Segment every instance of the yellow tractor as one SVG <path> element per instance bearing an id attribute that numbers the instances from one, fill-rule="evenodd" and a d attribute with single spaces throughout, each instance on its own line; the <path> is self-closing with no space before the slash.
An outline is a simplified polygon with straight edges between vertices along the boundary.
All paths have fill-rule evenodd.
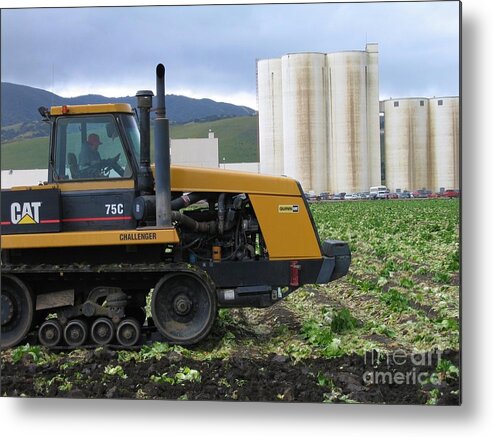
<path id="1" fill-rule="evenodd" d="M 348 273 L 351 257 L 347 243 L 335 240 L 320 241 L 300 183 L 292 179 L 213 169 L 170 166 L 169 125 L 165 112 L 164 65 L 156 67 L 156 105 L 153 109 L 153 91 L 139 91 L 137 95 L 138 109 L 134 112 L 128 104 L 106 104 L 42 107 L 38 110 L 51 128 L 48 179 L 43 185 L 1 190 L 1 347 L 12 347 L 24 341 L 37 342 L 49 348 L 70 348 L 104 345 L 126 348 L 139 347 L 143 342 L 158 339 L 178 344 L 194 344 L 207 337 L 220 307 L 267 307 L 279 301 L 304 284 L 327 283 Z M 155 165 L 150 164 L 150 112 L 154 112 Z M 150 305 L 151 316 L 146 315 L 146 305 Z"/>

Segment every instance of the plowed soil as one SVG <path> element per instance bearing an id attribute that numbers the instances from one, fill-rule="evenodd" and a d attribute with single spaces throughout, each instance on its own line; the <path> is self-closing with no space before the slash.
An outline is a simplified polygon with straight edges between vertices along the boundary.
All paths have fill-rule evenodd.
<path id="1" fill-rule="evenodd" d="M 440 358 L 448 360 L 459 368 L 459 353 L 454 351 L 434 352 L 425 356 L 401 355 L 394 361 L 392 355 L 379 356 L 375 350 L 364 355 L 353 354 L 332 358 L 314 357 L 296 360 L 289 356 L 275 353 L 261 354 L 255 344 L 267 341 L 270 335 L 248 328 L 248 321 L 243 320 L 244 324 L 238 323 L 233 331 L 237 342 L 243 337 L 255 340 L 250 348 L 234 347 L 226 358 L 194 359 L 173 349 L 158 357 L 142 360 L 122 360 L 119 351 L 108 348 L 91 349 L 72 353 L 51 353 L 52 363 L 38 364 L 29 353 L 14 365 L 8 351 L 2 352 L 1 396 L 143 399 L 308 402 L 403 404 L 429 404 L 432 389 L 438 395 L 435 404 L 454 405 L 459 404 L 459 382 L 457 378 L 427 382 L 426 377 L 432 375 Z M 283 304 L 259 312 L 262 323 L 273 324 L 282 323 L 295 331 L 299 326 L 298 320 Z M 203 352 L 216 350 L 226 334 L 232 331 L 216 326 L 207 341 L 193 349 Z M 201 380 L 177 381 L 174 375 L 188 368 L 198 372 Z M 162 375 L 169 377 L 169 381 L 158 381 L 154 378 Z M 119 369 L 113 373 L 108 369 Z"/>
<path id="2" fill-rule="evenodd" d="M 226 360 L 194 361 L 172 352 L 159 360 L 155 359 L 142 363 L 118 363 L 114 352 L 108 351 L 103 354 L 88 353 L 85 359 L 65 372 L 60 372 L 58 368 L 50 365 L 36 366 L 27 360 L 19 364 L 6 363 L 2 371 L 2 395 L 10 396 L 88 398 L 223 400 L 254 401 L 319 402 L 353 402 L 391 404 L 425 404 L 428 399 L 427 391 L 431 387 L 418 384 L 394 383 L 373 384 L 365 381 L 365 372 L 380 371 L 393 373 L 400 372 L 412 374 L 433 373 L 433 366 L 413 366 L 409 363 L 396 369 L 389 369 L 384 365 L 374 368 L 363 357 L 355 355 L 329 359 L 312 359 L 294 364 L 285 356 L 274 355 L 264 359 L 231 358 Z M 156 383 L 150 380 L 151 375 L 167 373 L 172 376 L 182 366 L 198 370 L 201 376 L 201 383 L 185 382 L 180 384 Z M 457 405 L 459 401 L 457 392 L 459 385 L 457 379 L 434 386 L 440 391 L 439 405 Z M 37 387 L 36 380 L 52 381 L 60 374 L 72 385 L 67 389 L 58 383 L 46 384 L 46 392 Z M 103 371 L 108 366 L 121 365 L 126 378 L 116 375 L 109 377 Z M 457 353 L 449 351 L 442 355 L 457 365 Z M 334 384 L 330 387 L 319 384 L 319 378 L 330 379 Z"/>

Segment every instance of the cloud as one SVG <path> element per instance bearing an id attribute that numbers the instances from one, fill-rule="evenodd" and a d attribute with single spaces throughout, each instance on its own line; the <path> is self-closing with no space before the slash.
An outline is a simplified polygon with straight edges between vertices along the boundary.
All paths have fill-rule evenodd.
<path id="1" fill-rule="evenodd" d="M 303 51 L 318 51 L 363 50 L 366 41 L 379 42 L 381 89 L 405 95 L 408 90 L 444 89 L 447 94 L 458 94 L 459 39 L 458 32 L 459 21 L 458 2 L 394 2 L 389 3 L 249 5 L 132 7 L 54 8 L 2 10 L 2 80 L 49 89 L 60 94 L 77 92 L 86 93 L 123 92 L 131 95 L 138 89 L 154 89 L 154 65 L 163 61 L 167 68 L 167 86 L 170 91 L 188 89 L 195 95 L 250 96 L 249 101 L 254 101 L 256 86 L 256 59 L 279 57 L 287 53 Z"/>

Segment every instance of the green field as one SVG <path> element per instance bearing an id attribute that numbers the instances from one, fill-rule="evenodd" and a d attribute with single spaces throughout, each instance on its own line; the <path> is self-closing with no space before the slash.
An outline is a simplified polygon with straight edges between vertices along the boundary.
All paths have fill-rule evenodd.
<path id="1" fill-rule="evenodd" d="M 330 238 L 342 239 L 349 242 L 353 256 L 350 272 L 343 280 L 322 288 L 324 292 L 344 305 L 362 323 L 361 327 L 341 338 L 341 346 L 346 352 L 367 350 L 374 347 L 379 348 L 400 347 L 406 350 L 421 351 L 436 349 L 459 349 L 459 270 L 460 266 L 459 229 L 459 204 L 457 200 L 435 199 L 371 202 L 341 202 L 334 205 L 315 204 L 312 208 L 321 239 Z"/>
<path id="2" fill-rule="evenodd" d="M 40 169 L 47 168 L 48 163 L 49 145 L 49 141 L 48 137 L 42 137 L 38 138 L 26 139 L 1 145 L 1 170 L 18 169 Z"/>
<path id="3" fill-rule="evenodd" d="M 210 128 L 219 140 L 219 155 L 226 163 L 243 162 L 258 162 L 257 131 L 258 117 L 237 117 L 208 122 L 194 123 L 189 123 L 185 125 L 173 125 L 170 132 L 171 138 L 179 139 L 186 138 L 207 138 Z M 2 144 L 1 151 L 1 170 L 16 169 L 38 169 L 47 168 L 49 139 L 45 136 L 40 138 L 26 139 Z M 151 132 L 151 141 L 153 136 Z"/>

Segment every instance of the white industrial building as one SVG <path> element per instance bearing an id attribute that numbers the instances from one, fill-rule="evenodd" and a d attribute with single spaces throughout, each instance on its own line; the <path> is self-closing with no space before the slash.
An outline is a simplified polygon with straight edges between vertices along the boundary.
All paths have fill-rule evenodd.
<path id="1" fill-rule="evenodd" d="M 183 165 L 197 167 L 218 168 L 219 162 L 219 151 L 218 138 L 215 138 L 214 132 L 209 132 L 208 138 L 171 139 L 170 142 L 171 164 Z"/>
<path id="2" fill-rule="evenodd" d="M 365 51 L 348 51 L 333 53 L 300 53 L 288 54 L 277 59 L 258 60 L 257 65 L 257 93 L 259 113 L 259 141 L 261 173 L 277 175 L 285 174 L 299 180 L 305 191 L 342 191 L 351 192 L 367 190 L 369 186 L 381 184 L 380 155 L 378 65 L 378 44 L 367 44 Z"/>
<path id="3" fill-rule="evenodd" d="M 439 98 L 435 97 L 429 100 L 430 118 L 430 131 L 429 140 L 430 158 L 429 187 L 437 192 L 440 188 L 453 189 L 459 188 L 459 176 L 460 152 L 459 148 L 460 140 L 460 124 L 459 120 L 460 106 L 459 97 L 445 97 Z"/>
<path id="4" fill-rule="evenodd" d="M 3 189 L 10 188 L 16 186 L 28 186 L 39 185 L 47 181 L 48 171 L 47 169 L 31 169 L 27 170 L 1 170 L 1 188 Z"/>
<path id="5" fill-rule="evenodd" d="M 245 162 L 243 163 L 229 163 L 221 164 L 220 167 L 225 169 L 228 170 L 244 172 L 256 173 L 260 173 L 260 163 L 258 162 Z"/>
<path id="6" fill-rule="evenodd" d="M 219 160 L 219 139 L 215 137 L 214 132 L 209 132 L 208 138 L 171 139 L 170 143 L 171 155 L 171 164 L 196 167 L 213 168 L 217 168 L 236 171 L 242 171 L 256 173 L 260 173 L 260 166 L 259 162 L 234 163 L 226 163 Z"/>
<path id="7" fill-rule="evenodd" d="M 390 190 L 407 190 L 412 191 L 424 188 L 437 192 L 443 189 L 454 189 L 459 188 L 459 143 L 460 139 L 459 124 L 459 97 L 415 97 L 384 100 L 382 105 L 385 119 L 384 132 L 385 166 L 385 181 Z"/>
<path id="8" fill-rule="evenodd" d="M 393 99 L 384 101 L 384 140 L 385 182 L 391 191 L 402 190 L 408 190 L 412 191 L 428 187 L 428 173 L 429 169 L 428 148 L 429 100 L 424 97 L 413 98 Z"/>

